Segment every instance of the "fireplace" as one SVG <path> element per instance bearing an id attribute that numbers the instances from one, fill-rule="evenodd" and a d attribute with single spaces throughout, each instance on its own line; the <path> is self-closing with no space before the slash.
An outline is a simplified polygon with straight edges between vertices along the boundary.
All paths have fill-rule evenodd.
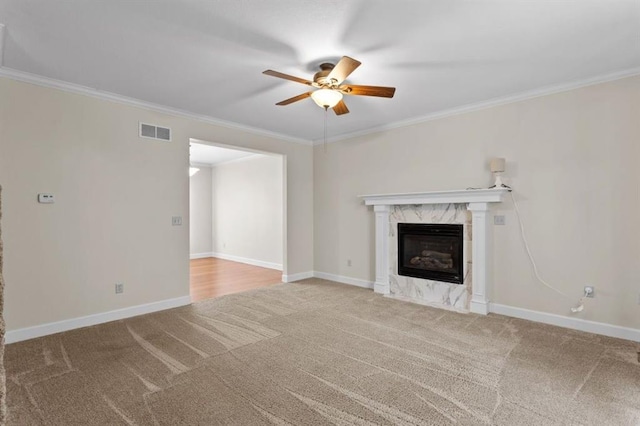
<path id="1" fill-rule="evenodd" d="M 459 284 L 463 284 L 463 224 L 430 224 L 398 223 L 398 274 L 406 276 Z"/>
<path id="2" fill-rule="evenodd" d="M 491 242 L 493 230 L 491 206 L 501 202 L 510 191 L 504 187 L 493 189 L 437 191 L 414 193 L 378 194 L 362 196 L 366 205 L 373 206 L 375 218 L 375 275 L 374 292 L 390 297 L 462 311 L 469 311 L 477 314 L 488 315 L 490 303 L 489 295 L 493 292 L 491 267 L 493 263 L 493 252 Z M 462 255 L 458 251 L 457 259 L 462 261 L 462 273 L 458 272 L 458 283 L 422 279 L 398 275 L 399 265 L 403 265 L 403 259 L 398 259 L 398 223 L 427 224 L 462 224 L 463 234 Z M 410 272 L 416 272 L 414 267 Z"/>

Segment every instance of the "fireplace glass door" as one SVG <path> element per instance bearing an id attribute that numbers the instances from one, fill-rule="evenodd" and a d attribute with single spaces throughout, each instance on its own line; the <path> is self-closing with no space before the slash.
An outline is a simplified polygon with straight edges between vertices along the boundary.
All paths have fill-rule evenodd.
<path id="1" fill-rule="evenodd" d="M 463 284 L 463 224 L 420 224 L 398 223 L 398 274 L 413 277 L 459 284 Z"/>

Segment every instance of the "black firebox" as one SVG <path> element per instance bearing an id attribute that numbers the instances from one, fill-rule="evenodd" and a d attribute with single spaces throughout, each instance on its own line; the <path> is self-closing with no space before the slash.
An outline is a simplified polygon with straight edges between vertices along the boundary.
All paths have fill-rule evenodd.
<path id="1" fill-rule="evenodd" d="M 463 284 L 463 224 L 428 224 L 398 223 L 398 274 L 413 277 L 459 284 Z"/>

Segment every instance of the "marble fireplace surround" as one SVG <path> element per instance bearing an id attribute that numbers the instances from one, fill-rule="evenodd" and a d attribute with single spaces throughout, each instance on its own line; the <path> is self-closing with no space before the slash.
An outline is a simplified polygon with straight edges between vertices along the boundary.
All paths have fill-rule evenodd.
<path id="1" fill-rule="evenodd" d="M 505 188 L 461 190 L 369 195 L 360 196 L 364 201 L 366 205 L 373 205 L 375 214 L 376 276 L 374 286 L 374 292 L 386 295 L 390 295 L 389 243 L 390 237 L 390 215 L 393 206 L 441 204 L 451 204 L 462 205 L 472 213 L 472 267 L 471 274 L 473 278 L 471 300 L 469 306 L 470 312 L 487 315 L 489 311 L 489 304 L 488 295 L 491 289 L 492 241 L 492 236 L 490 204 L 501 202 L 503 197 L 509 190 Z"/>

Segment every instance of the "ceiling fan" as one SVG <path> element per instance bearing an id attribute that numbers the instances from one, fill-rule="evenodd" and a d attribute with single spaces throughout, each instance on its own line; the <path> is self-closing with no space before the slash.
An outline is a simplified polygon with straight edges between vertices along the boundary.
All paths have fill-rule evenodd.
<path id="1" fill-rule="evenodd" d="M 345 80 L 356 68 L 360 66 L 361 62 L 344 55 L 337 64 L 323 63 L 319 66 L 321 70 L 315 74 L 312 81 L 271 70 L 265 70 L 263 74 L 292 81 L 310 86 L 318 89 L 295 96 L 277 103 L 276 105 L 284 106 L 311 97 L 317 105 L 325 109 L 332 108 L 337 115 L 350 113 L 343 99 L 343 95 L 370 96 L 392 98 L 395 92 L 395 87 L 370 86 L 342 84 Z"/>

